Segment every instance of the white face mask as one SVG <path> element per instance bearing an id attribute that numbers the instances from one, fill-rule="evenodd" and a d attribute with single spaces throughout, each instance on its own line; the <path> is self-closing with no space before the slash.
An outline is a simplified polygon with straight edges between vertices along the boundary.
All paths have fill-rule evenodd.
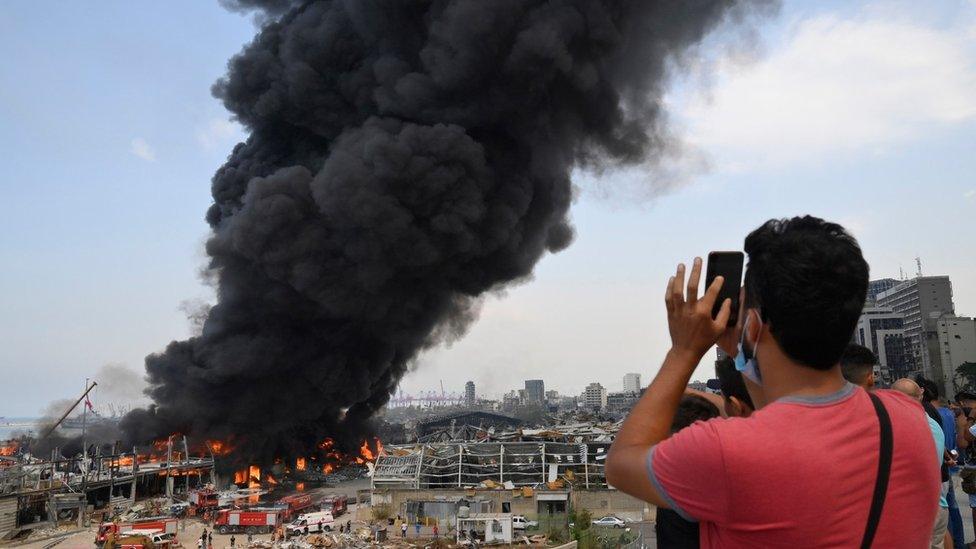
<path id="1" fill-rule="evenodd" d="M 749 317 L 747 317 L 737 348 L 738 352 L 734 359 L 734 363 L 736 370 L 740 371 L 744 376 L 757 385 L 762 386 L 761 374 L 757 364 L 758 336 L 751 356 L 747 356 L 744 344 L 745 337 L 747 332 L 746 327 L 749 321 Z M 759 318 L 760 328 L 760 335 L 761 337 L 762 322 Z"/>

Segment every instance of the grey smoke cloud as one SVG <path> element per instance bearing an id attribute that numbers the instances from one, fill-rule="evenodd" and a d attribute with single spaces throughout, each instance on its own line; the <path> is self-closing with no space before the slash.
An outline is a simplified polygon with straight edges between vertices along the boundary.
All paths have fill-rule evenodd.
<path id="1" fill-rule="evenodd" d="M 152 406 L 129 414 L 122 425 L 129 438 L 145 441 L 177 431 L 201 438 L 233 438 L 238 464 L 306 455 L 326 435 L 349 447 L 369 434 L 369 419 L 387 400 L 419 351 L 462 335 L 476 316 L 481 295 L 525 280 L 543 254 L 564 249 L 574 238 L 568 214 L 572 197 L 571 170 L 643 164 L 652 165 L 675 148 L 661 109 L 670 64 L 730 15 L 766 2 L 609 0 L 270 1 L 221 0 L 234 10 L 261 9 L 263 23 L 255 39 L 228 63 L 228 72 L 212 89 L 249 133 L 214 176 L 207 220 L 213 231 L 207 245 L 210 272 L 217 284 L 217 303 L 210 308 L 198 336 L 175 342 L 145 360 Z"/>

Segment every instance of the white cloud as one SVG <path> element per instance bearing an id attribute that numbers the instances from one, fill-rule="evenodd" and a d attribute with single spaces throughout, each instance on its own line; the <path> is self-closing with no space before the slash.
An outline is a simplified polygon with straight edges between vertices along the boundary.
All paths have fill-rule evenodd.
<path id="1" fill-rule="evenodd" d="M 156 162 L 156 157 L 155 152 L 146 140 L 140 137 L 137 137 L 131 140 L 130 151 L 131 153 L 140 158 L 149 162 Z"/>
<path id="2" fill-rule="evenodd" d="M 199 144 L 206 150 L 212 150 L 224 144 L 242 140 L 244 136 L 241 126 L 235 122 L 222 118 L 214 118 L 209 121 L 205 127 L 198 129 L 196 136 Z"/>
<path id="3" fill-rule="evenodd" d="M 964 25 L 943 30 L 874 13 L 848 20 L 832 14 L 818 16 L 796 22 L 783 46 L 756 64 L 744 65 L 730 61 L 720 62 L 716 82 L 710 93 L 687 98 L 681 111 L 689 141 L 717 157 L 720 169 L 742 171 L 797 162 L 822 160 L 824 156 L 852 152 L 883 154 L 890 145 L 910 140 L 936 128 L 976 119 L 976 51 L 968 37 L 971 30 Z"/>
<path id="4" fill-rule="evenodd" d="M 976 197 L 976 189 L 971 189 L 963 193 L 964 198 L 969 199 Z"/>

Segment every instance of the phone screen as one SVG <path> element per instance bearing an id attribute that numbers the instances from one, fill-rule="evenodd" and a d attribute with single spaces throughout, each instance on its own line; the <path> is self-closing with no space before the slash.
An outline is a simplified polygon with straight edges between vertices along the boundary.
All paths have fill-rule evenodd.
<path id="1" fill-rule="evenodd" d="M 724 282 L 713 308 L 712 314 L 713 318 L 717 316 L 725 299 L 728 298 L 732 300 L 731 314 L 728 321 L 729 326 L 735 325 L 738 315 L 740 287 L 742 279 L 742 272 L 745 255 L 741 252 L 711 252 L 708 256 L 705 284 L 704 288 L 708 288 L 717 275 L 724 276 Z"/>

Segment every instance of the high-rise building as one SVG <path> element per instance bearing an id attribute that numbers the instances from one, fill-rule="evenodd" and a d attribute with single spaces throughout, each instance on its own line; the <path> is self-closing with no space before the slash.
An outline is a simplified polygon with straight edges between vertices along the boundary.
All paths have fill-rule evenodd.
<path id="1" fill-rule="evenodd" d="M 879 384 L 885 387 L 898 378 L 911 376 L 916 370 L 910 346 L 905 334 L 903 314 L 894 312 L 890 307 L 880 307 L 869 301 L 862 311 L 854 330 L 853 341 L 868 348 L 878 357 L 879 367 L 877 374 Z"/>
<path id="2" fill-rule="evenodd" d="M 473 381 L 467 381 L 465 385 L 465 405 L 470 407 L 474 406 L 476 402 L 476 398 L 475 385 Z"/>
<path id="3" fill-rule="evenodd" d="M 867 302 L 870 303 L 876 301 L 877 295 L 880 293 L 888 290 L 899 284 L 901 281 L 891 278 L 885 278 L 881 279 L 869 281 L 869 284 L 867 294 Z"/>
<path id="4" fill-rule="evenodd" d="M 639 393 L 641 389 L 640 373 L 626 373 L 623 378 L 623 393 Z"/>
<path id="5" fill-rule="evenodd" d="M 599 383 L 595 382 L 589 384 L 585 389 L 581 396 L 583 403 L 583 405 L 586 409 L 599 411 L 605 409 L 607 404 L 607 390 Z"/>
<path id="6" fill-rule="evenodd" d="M 526 380 L 525 383 L 526 404 L 539 404 L 541 405 L 545 403 L 545 388 L 544 381 L 540 379 L 535 380 Z"/>
<path id="7" fill-rule="evenodd" d="M 976 319 L 972 318 L 952 316 L 944 316 L 937 321 L 937 331 L 943 367 L 949 376 L 956 380 L 956 369 L 965 362 L 976 363 Z M 947 395 L 950 399 L 954 393 Z"/>
<path id="8" fill-rule="evenodd" d="M 943 368 L 936 323 L 944 315 L 954 315 L 951 282 L 947 276 L 920 276 L 902 282 L 876 294 L 876 306 L 890 308 L 893 312 L 902 314 L 904 332 L 915 368 L 927 377 L 934 380 L 946 394 L 954 394 L 955 390 L 952 373 Z"/>

